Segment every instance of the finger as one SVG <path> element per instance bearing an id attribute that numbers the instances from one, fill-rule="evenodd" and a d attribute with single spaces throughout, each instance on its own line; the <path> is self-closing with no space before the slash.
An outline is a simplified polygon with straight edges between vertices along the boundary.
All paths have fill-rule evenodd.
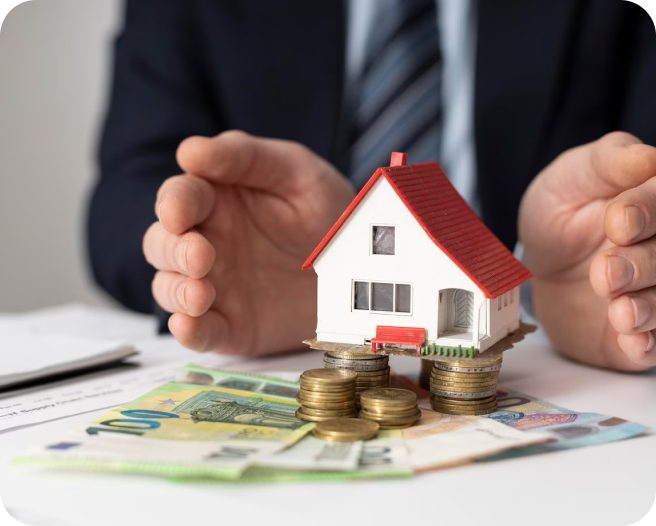
<path id="1" fill-rule="evenodd" d="M 608 312 L 609 320 L 617 332 L 621 334 L 635 334 L 651 330 L 656 329 L 656 286 L 643 290 L 623 295 L 610 301 L 608 308 Z"/>
<path id="2" fill-rule="evenodd" d="M 652 331 L 631 335 L 620 334 L 617 339 L 618 344 L 620 348 L 635 367 L 636 370 L 646 370 L 652 367 L 656 366 L 656 352 L 653 347 L 656 347 L 656 339 Z"/>
<path id="3" fill-rule="evenodd" d="M 199 279 L 206 276 L 213 266 L 215 259 L 215 250 L 209 241 L 199 233 L 195 231 L 186 232 L 180 236 L 170 233 L 157 221 L 151 225 L 144 235 L 143 244 L 143 250 L 146 260 L 154 267 L 159 270 L 174 271 L 195 279 Z"/>
<path id="4" fill-rule="evenodd" d="M 614 297 L 625 292 L 636 291 L 656 285 L 656 238 L 652 238 L 637 244 L 624 247 L 615 247 L 596 255 L 591 264 L 590 271 L 590 282 L 596 293 L 603 297 Z"/>
<path id="5" fill-rule="evenodd" d="M 169 319 L 168 326 L 170 331 L 175 337 L 184 347 L 201 352 L 220 349 L 227 338 L 228 325 L 224 317 L 214 310 L 211 310 L 199 317 L 193 317 L 180 313 L 173 314 Z"/>
<path id="6" fill-rule="evenodd" d="M 555 171 L 556 175 L 551 182 L 554 189 L 566 188 L 571 195 L 578 197 L 582 204 L 589 202 L 591 198 L 607 198 L 616 196 L 620 192 L 637 186 L 656 175 L 656 148 L 644 144 L 635 136 L 622 132 L 613 132 L 590 144 L 569 150 L 558 158 L 555 162 L 561 169 Z"/>
<path id="7" fill-rule="evenodd" d="M 157 271 L 152 283 L 152 293 L 158 304 L 167 312 L 181 312 L 194 317 L 200 316 L 207 312 L 216 296 L 214 287 L 205 279 L 197 280 L 188 278 L 175 272 Z"/>
<path id="8" fill-rule="evenodd" d="M 212 186 L 204 179 L 191 175 L 183 175 L 169 178 L 163 183 L 158 192 L 156 204 L 156 214 L 163 226 L 170 232 L 174 234 L 180 234 L 205 220 L 211 212 L 214 205 L 214 192 Z"/>
<path id="9" fill-rule="evenodd" d="M 626 245 L 647 239 L 656 235 L 656 177 L 652 177 L 641 185 L 623 192 L 608 205 L 605 214 L 605 231 L 608 238 L 618 245 Z"/>
<path id="10" fill-rule="evenodd" d="M 177 159 L 180 166 L 187 172 L 197 175 L 215 183 L 228 184 L 236 184 L 269 191 L 283 196 L 298 191 L 299 175 L 303 180 L 311 176 L 310 171 L 315 172 L 316 168 L 307 168 L 327 163 L 303 146 L 295 142 L 255 137 L 240 131 L 229 131 L 212 138 L 196 136 L 187 139 L 181 143 L 177 151 Z"/>

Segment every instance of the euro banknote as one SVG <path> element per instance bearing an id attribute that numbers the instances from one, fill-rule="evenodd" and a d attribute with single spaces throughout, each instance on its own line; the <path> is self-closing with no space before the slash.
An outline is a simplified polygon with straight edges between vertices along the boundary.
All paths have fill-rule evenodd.
<path id="1" fill-rule="evenodd" d="M 36 462 L 53 466 L 162 475 L 206 476 L 233 479 L 239 477 L 244 470 L 258 460 L 282 450 L 298 441 L 314 426 L 296 418 L 294 413 L 298 403 L 285 398 L 214 386 L 202 386 L 171 382 L 163 385 L 131 403 L 114 409 L 82 430 L 76 432 L 62 440 L 49 443 L 22 461 Z"/>
<path id="2" fill-rule="evenodd" d="M 182 383 L 198 385 L 206 385 L 252 392 L 272 396 L 287 398 L 295 401 L 299 388 L 298 382 L 267 375 L 245 372 L 207 368 L 193 363 L 185 366 L 177 374 L 175 380 Z"/>
<path id="3" fill-rule="evenodd" d="M 485 460 L 495 460 L 550 452 L 607 443 L 634 437 L 647 433 L 648 428 L 640 424 L 628 421 L 622 418 L 595 413 L 573 411 L 517 391 L 501 389 L 498 392 L 498 410 L 492 414 L 488 418 L 528 434 L 549 432 L 552 436 L 551 440 L 542 444 L 506 452 Z"/>

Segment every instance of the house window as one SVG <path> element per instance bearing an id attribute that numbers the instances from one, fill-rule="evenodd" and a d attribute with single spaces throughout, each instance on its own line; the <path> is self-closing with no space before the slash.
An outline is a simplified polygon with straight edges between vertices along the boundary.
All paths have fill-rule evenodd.
<path id="1" fill-rule="evenodd" d="M 354 284 L 354 292 L 353 305 L 354 309 L 359 310 L 370 310 L 369 293 L 369 283 L 367 282 L 356 281 Z"/>
<path id="2" fill-rule="evenodd" d="M 403 313 L 407 314 L 411 313 L 411 285 L 405 284 L 353 281 L 353 300 L 352 305 L 354 310 L 368 310 L 374 312 L 388 312 Z"/>
<path id="3" fill-rule="evenodd" d="M 391 312 L 393 311 L 394 287 L 392 283 L 372 283 L 372 310 L 378 311 Z"/>
<path id="4" fill-rule="evenodd" d="M 502 300 L 500 295 L 497 299 L 497 310 L 500 311 L 501 311 L 502 307 Z"/>
<path id="5" fill-rule="evenodd" d="M 410 285 L 406 284 L 395 284 L 395 311 L 398 312 L 410 313 L 411 298 L 411 294 Z"/>
<path id="6" fill-rule="evenodd" d="M 374 225 L 372 228 L 372 253 L 378 255 L 395 255 L 395 227 L 391 226 L 386 226 Z"/>
<path id="7" fill-rule="evenodd" d="M 504 308 L 508 306 L 508 295 L 507 293 L 503 295 L 504 301 Z"/>

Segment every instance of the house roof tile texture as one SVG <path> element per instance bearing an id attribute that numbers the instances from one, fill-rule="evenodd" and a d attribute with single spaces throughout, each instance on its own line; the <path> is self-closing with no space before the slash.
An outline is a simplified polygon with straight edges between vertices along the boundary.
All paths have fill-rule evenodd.
<path id="1" fill-rule="evenodd" d="M 385 177 L 401 200 L 430 238 L 483 292 L 489 298 L 495 298 L 511 290 L 531 278 L 531 274 L 484 224 L 464 200 L 451 183 L 438 162 L 421 163 L 378 168 L 333 226 L 319 243 L 304 263 L 302 269 L 309 268 L 335 235 L 380 177 Z"/>

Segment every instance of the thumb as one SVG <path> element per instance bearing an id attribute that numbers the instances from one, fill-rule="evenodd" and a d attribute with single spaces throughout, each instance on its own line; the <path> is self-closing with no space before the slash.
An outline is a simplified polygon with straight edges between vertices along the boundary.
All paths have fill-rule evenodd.
<path id="1" fill-rule="evenodd" d="M 317 170 L 312 168 L 319 161 L 325 162 L 301 144 L 289 141 L 255 137 L 237 130 L 225 132 L 211 138 L 196 136 L 188 138 L 181 143 L 177 151 L 177 161 L 183 170 L 217 184 L 235 184 L 272 193 L 288 198 L 302 191 L 307 185 L 307 179 Z"/>
<path id="2" fill-rule="evenodd" d="M 639 139 L 630 134 L 622 132 L 612 132 L 594 142 L 568 150 L 554 161 L 553 165 L 543 171 L 540 178 L 548 191 L 561 197 L 561 203 L 576 206 L 584 205 L 595 199 L 611 198 L 623 191 L 639 185 L 656 175 L 656 148 L 642 143 Z"/>

